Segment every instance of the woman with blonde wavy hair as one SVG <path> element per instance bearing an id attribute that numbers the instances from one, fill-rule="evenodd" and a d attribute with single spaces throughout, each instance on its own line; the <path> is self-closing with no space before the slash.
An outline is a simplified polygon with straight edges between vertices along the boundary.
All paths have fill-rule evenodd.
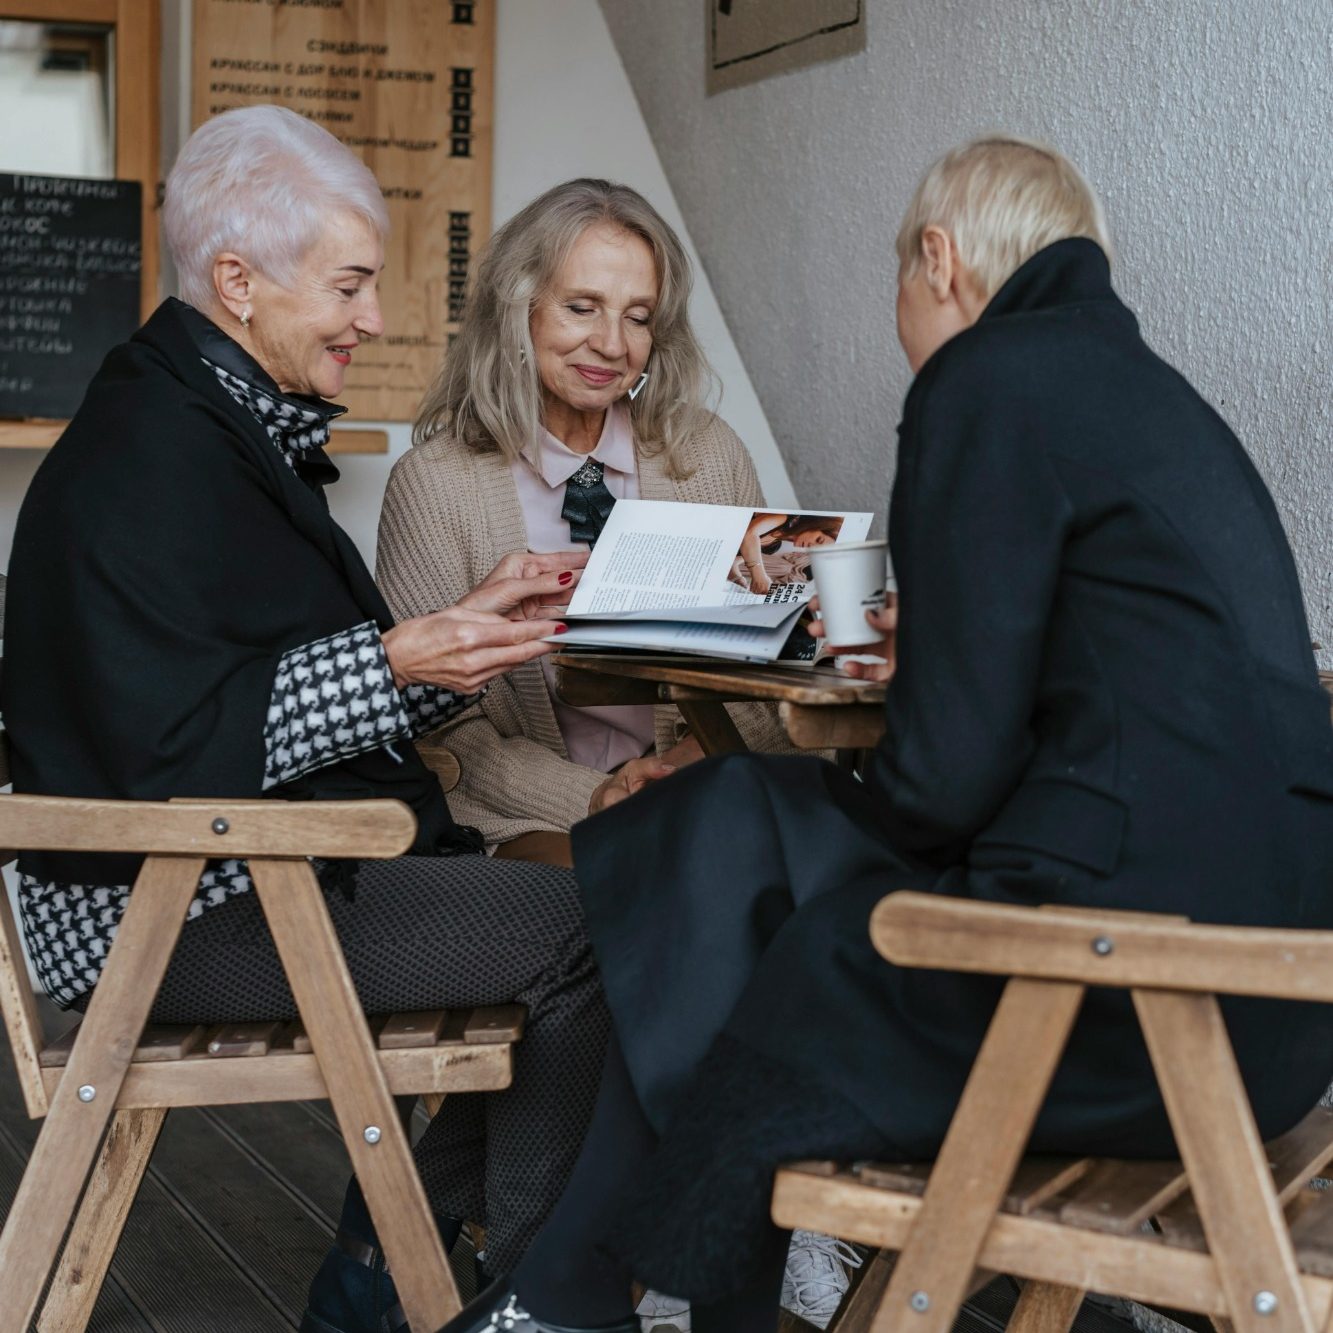
<path id="1" fill-rule="evenodd" d="M 691 264 L 676 234 L 642 195 L 623 185 L 583 178 L 556 186 L 531 202 L 497 232 L 479 261 L 460 330 L 418 415 L 413 450 L 393 468 L 380 523 L 377 578 L 395 615 L 407 618 L 452 603 L 505 553 L 590 547 L 618 497 L 765 507 L 754 468 L 738 436 L 706 405 L 714 378 L 689 322 Z M 460 821 L 475 826 L 498 855 L 569 865 L 569 827 L 702 755 L 673 707 L 576 708 L 555 698 L 550 670 L 535 661 L 502 680 L 448 730 L 464 775 L 450 802 Z M 745 705 L 733 711 L 752 749 L 789 749 L 770 709 Z"/>

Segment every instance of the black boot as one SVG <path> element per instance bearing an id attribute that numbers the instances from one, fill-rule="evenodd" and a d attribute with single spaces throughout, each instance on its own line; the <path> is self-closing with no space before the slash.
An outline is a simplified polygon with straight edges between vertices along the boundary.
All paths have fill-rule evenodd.
<path id="1" fill-rule="evenodd" d="M 409 1325 L 401 1306 L 358 1183 L 354 1178 L 349 1183 L 335 1240 L 309 1288 L 307 1308 L 300 1324 L 300 1333 L 408 1333 Z M 461 1221 L 437 1218 L 442 1240 L 449 1249 L 461 1232 Z"/>
<path id="2" fill-rule="evenodd" d="M 636 1315 L 612 1325 L 584 1326 L 557 1325 L 537 1320 L 522 1307 L 516 1295 L 505 1282 L 496 1282 L 437 1333 L 640 1333 L 640 1323 Z"/>

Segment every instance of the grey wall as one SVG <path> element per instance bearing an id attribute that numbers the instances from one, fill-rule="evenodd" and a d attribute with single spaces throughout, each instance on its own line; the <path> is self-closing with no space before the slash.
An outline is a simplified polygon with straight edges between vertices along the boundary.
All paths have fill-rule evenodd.
<path id="1" fill-rule="evenodd" d="M 1333 413 L 1330 403 L 1330 301 L 1333 296 L 1333 3 L 1320 0 L 868 0 L 868 48 L 863 54 L 708 98 L 704 97 L 704 8 L 691 0 L 601 0 L 604 12 L 678 199 L 800 495 L 806 506 L 887 503 L 897 413 L 910 376 L 895 339 L 893 236 L 920 173 L 945 147 L 985 130 L 1001 128 L 1054 142 L 1078 162 L 1104 198 L 1116 247 L 1115 283 L 1140 314 L 1146 335 L 1228 418 L 1252 453 L 1275 495 L 1298 556 L 1316 638 L 1333 649 Z"/>

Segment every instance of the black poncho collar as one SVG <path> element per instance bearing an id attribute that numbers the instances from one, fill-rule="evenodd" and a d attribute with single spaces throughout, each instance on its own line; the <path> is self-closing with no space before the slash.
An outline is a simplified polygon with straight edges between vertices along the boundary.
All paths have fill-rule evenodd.
<path id="1" fill-rule="evenodd" d="M 198 309 L 172 298 L 166 304 L 173 307 L 207 363 L 229 394 L 252 414 L 275 444 L 292 464 L 328 444 L 331 423 L 348 409 L 313 395 L 284 392 L 268 372 L 252 355 Z"/>

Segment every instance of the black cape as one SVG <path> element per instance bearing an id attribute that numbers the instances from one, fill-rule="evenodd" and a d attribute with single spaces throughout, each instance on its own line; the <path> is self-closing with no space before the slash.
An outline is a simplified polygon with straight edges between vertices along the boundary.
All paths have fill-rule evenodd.
<path id="1" fill-rule="evenodd" d="M 903 1155 L 930 1156 L 942 1138 L 1000 990 L 993 979 L 893 967 L 874 952 L 868 914 L 879 896 L 906 887 L 980 899 L 1182 913 L 1202 922 L 1333 928 L 1333 726 L 1317 679 L 1298 578 L 1276 510 L 1255 469 L 1225 422 L 1141 340 L 1134 317 L 1113 293 L 1106 256 L 1089 240 L 1068 240 L 1041 251 L 1001 288 L 975 326 L 944 345 L 920 372 L 905 403 L 889 534 L 900 595 L 899 664 L 886 701 L 886 730 L 863 784 L 816 759 L 736 755 L 696 765 L 575 828 L 573 847 L 590 930 L 626 1057 L 649 1115 L 664 1130 L 687 1097 L 696 1127 L 710 1090 L 690 1080 L 718 1033 L 849 1100 Z M 1048 1150 L 1168 1156 L 1174 1147 L 1143 1041 L 1125 993 L 1091 989 L 1033 1141 Z M 1329 1084 L 1333 1009 L 1241 999 L 1224 1008 L 1263 1133 L 1285 1131 Z"/>
<path id="2" fill-rule="evenodd" d="M 20 510 L 10 565 L 2 703 L 13 752 L 15 791 L 100 798 L 259 797 L 266 762 L 262 733 L 279 658 L 290 649 L 371 619 L 386 630 L 393 620 L 354 544 L 332 519 L 322 488 L 339 474 L 322 450 L 292 470 L 254 417 L 229 396 L 201 360 L 201 345 L 226 336 L 189 307 L 169 299 L 131 340 L 110 352 L 71 423 L 39 468 Z M 381 748 L 338 762 L 266 794 L 293 799 L 398 798 L 411 805 L 419 821 L 418 854 L 476 846 L 471 831 L 454 826 L 439 785 L 406 741 L 392 754 Z M 95 884 L 127 883 L 137 871 L 138 858 L 27 852 L 19 868 L 43 880 Z"/>

